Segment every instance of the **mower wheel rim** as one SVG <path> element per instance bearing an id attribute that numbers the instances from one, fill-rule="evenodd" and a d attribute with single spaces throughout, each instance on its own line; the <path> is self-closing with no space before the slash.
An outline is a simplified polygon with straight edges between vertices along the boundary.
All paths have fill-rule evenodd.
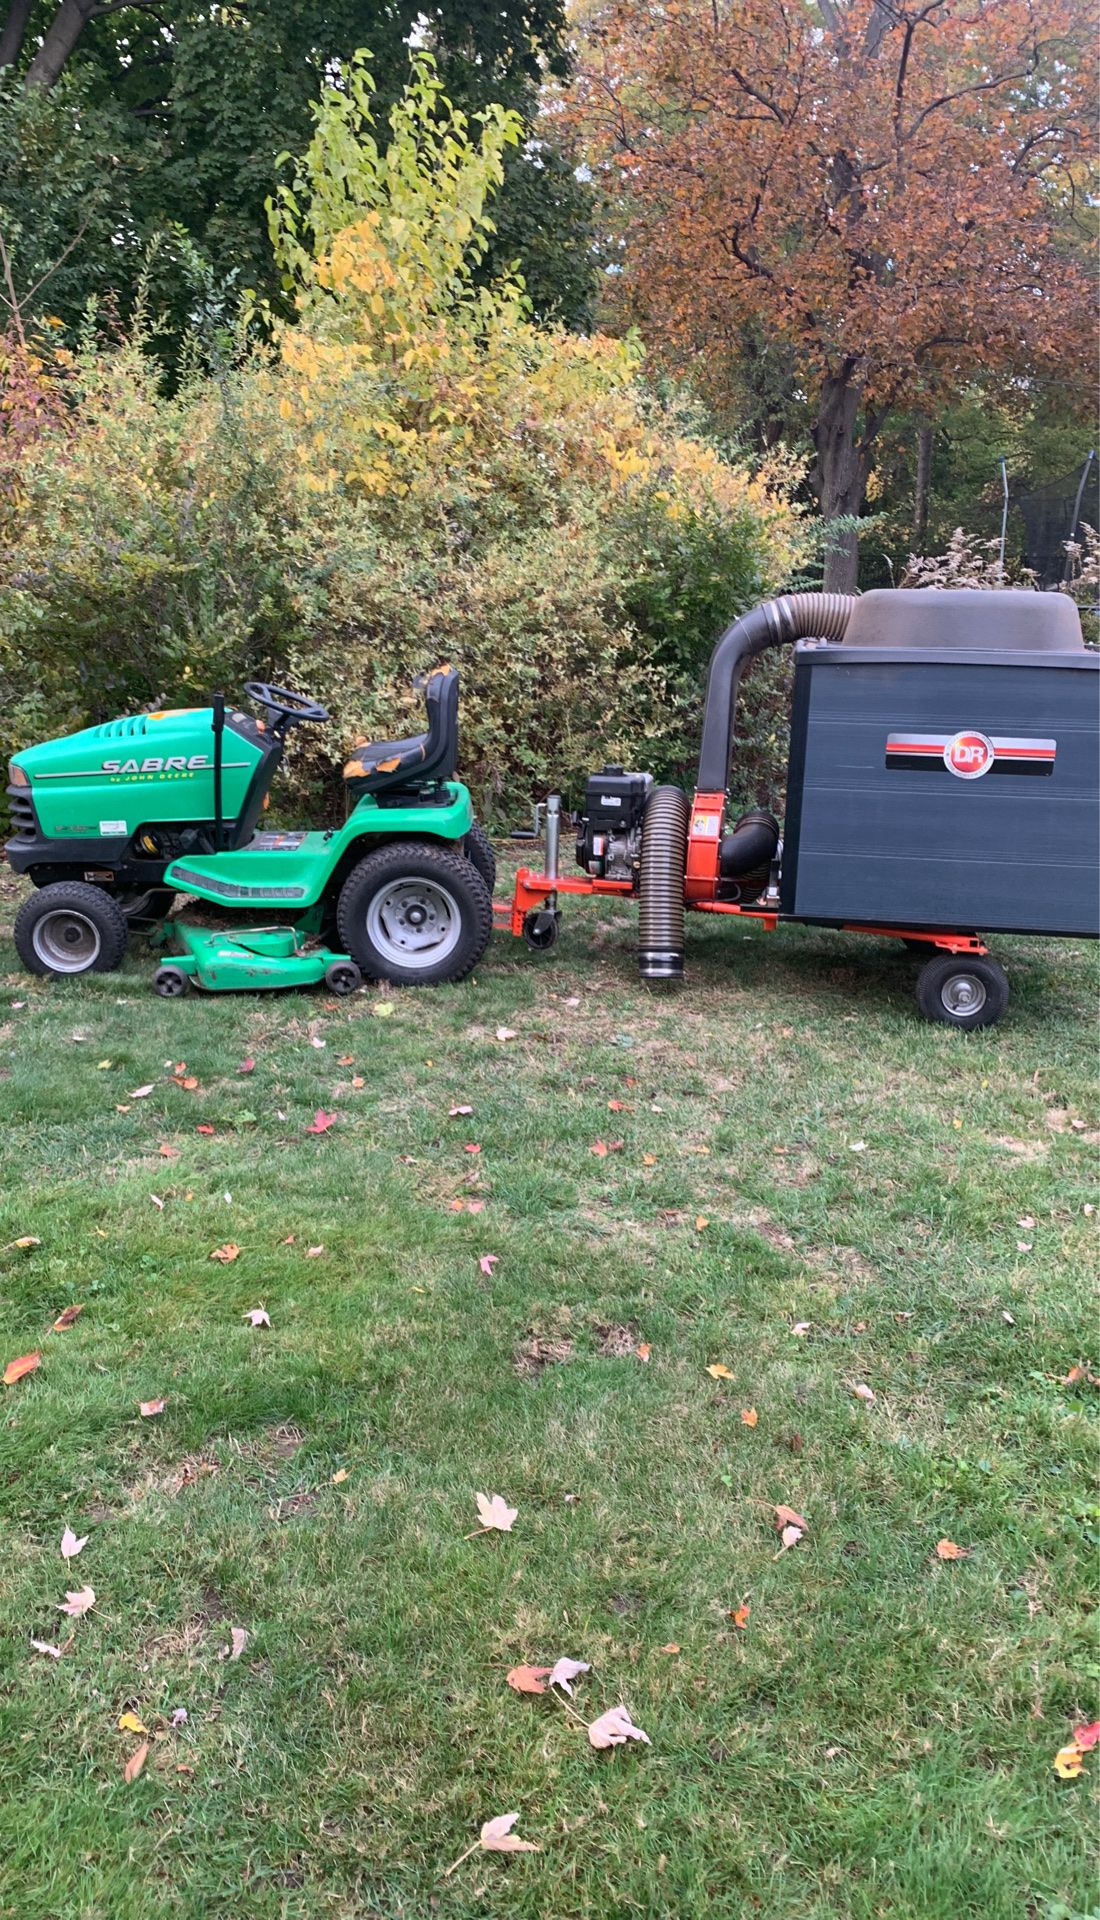
<path id="1" fill-rule="evenodd" d="M 985 984 L 977 975 L 966 973 L 955 973 L 944 983 L 941 990 L 941 1001 L 946 1011 L 955 1018 L 973 1015 L 981 1011 L 985 1004 L 987 996 Z"/>
<path id="2" fill-rule="evenodd" d="M 462 937 L 461 911 L 453 895 L 437 881 L 409 876 L 395 880 L 377 890 L 367 909 L 366 932 L 375 951 L 389 962 L 408 969 L 427 969 L 450 957 Z"/>
<path id="3" fill-rule="evenodd" d="M 42 916 L 33 928 L 32 945 L 37 958 L 53 972 L 75 974 L 91 969 L 100 955 L 102 942 L 99 930 L 89 917 L 71 908 L 58 908 Z"/>

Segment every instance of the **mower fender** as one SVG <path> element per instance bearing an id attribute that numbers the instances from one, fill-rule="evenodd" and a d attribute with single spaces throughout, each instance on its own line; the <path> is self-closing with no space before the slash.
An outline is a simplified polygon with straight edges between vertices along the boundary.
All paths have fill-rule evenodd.
<path id="1" fill-rule="evenodd" d="M 463 840 L 473 824 L 473 810 L 467 788 L 456 781 L 446 786 L 438 804 L 380 805 L 372 795 L 363 797 L 339 830 L 258 834 L 251 844 L 237 851 L 175 860 L 163 876 L 167 886 L 229 908 L 261 907 L 264 911 L 303 911 L 325 898 L 333 883 L 374 847 L 392 839 L 432 840 L 446 845 Z"/>

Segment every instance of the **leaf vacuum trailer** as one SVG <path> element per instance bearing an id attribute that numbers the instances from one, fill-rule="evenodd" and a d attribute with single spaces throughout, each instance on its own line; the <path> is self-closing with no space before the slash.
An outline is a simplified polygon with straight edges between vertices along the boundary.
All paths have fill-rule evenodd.
<path id="1" fill-rule="evenodd" d="M 1008 1004 L 1008 979 L 984 942 L 990 932 L 1096 937 L 1100 930 L 1100 657 L 1084 645 L 1077 607 L 1056 593 L 920 589 L 871 591 L 861 597 L 801 592 L 770 601 L 734 621 L 712 651 L 694 795 L 614 765 L 590 776 L 575 848 L 582 879 L 559 873 L 560 802 L 547 801 L 545 870 L 520 869 L 510 909 L 511 930 L 542 950 L 555 943 L 562 894 L 615 894 L 638 899 L 640 976 L 653 984 L 682 979 L 687 911 L 753 918 L 771 929 L 789 921 L 893 937 L 924 957 L 916 997 L 925 1018 L 963 1029 L 992 1025 Z M 785 831 L 769 812 L 754 808 L 727 825 L 737 688 L 746 663 L 773 645 L 796 647 Z"/>

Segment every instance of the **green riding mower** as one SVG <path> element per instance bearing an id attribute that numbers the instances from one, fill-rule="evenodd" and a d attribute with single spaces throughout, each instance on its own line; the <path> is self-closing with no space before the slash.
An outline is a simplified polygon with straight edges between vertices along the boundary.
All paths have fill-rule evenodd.
<path id="1" fill-rule="evenodd" d="M 479 962 L 491 935 L 494 858 L 488 837 L 475 821 L 468 788 L 456 780 L 459 681 L 456 671 L 441 667 L 422 682 L 427 712 L 426 731 L 406 739 L 360 743 L 343 771 L 349 811 L 341 828 L 266 832 L 259 824 L 292 727 L 329 720 L 327 709 L 306 695 L 253 680 L 243 689 L 260 714 L 227 708 L 222 694 L 205 707 L 150 712 L 109 722 L 20 751 L 10 762 L 8 788 L 14 832 L 4 848 L 10 865 L 36 887 L 17 915 L 14 933 L 20 959 L 35 974 L 62 977 L 117 968 L 133 930 L 141 930 L 167 949 L 153 983 L 163 996 L 183 995 L 192 983 L 209 990 L 300 986 L 322 981 L 335 993 L 353 992 L 365 978 L 409 985 L 459 980 Z M 172 915 L 181 896 L 204 904 L 201 925 Z"/>

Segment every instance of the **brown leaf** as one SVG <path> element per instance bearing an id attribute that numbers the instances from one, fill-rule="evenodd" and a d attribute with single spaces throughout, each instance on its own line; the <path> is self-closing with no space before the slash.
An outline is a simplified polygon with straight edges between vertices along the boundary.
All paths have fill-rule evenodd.
<path id="1" fill-rule="evenodd" d="M 775 1523 L 777 1531 L 781 1531 L 785 1526 L 792 1525 L 804 1532 L 809 1530 L 809 1522 L 788 1506 L 780 1504 L 774 1508 Z"/>
<path id="2" fill-rule="evenodd" d="M 519 1816 L 517 1812 L 492 1818 L 481 1826 L 479 1843 L 482 1850 L 508 1852 L 533 1851 L 541 1850 L 537 1844 L 528 1842 L 513 1834 L 511 1830 Z"/>
<path id="3" fill-rule="evenodd" d="M 751 1605 L 747 1602 L 742 1602 L 738 1607 L 729 1613 L 735 1627 L 740 1630 L 746 1630 L 751 1614 Z"/>
<path id="4" fill-rule="evenodd" d="M 52 1331 L 64 1331 L 71 1327 L 83 1310 L 83 1303 L 67 1306 L 52 1324 Z"/>
<path id="5" fill-rule="evenodd" d="M 66 1590 L 66 1602 L 58 1605 L 58 1610 L 74 1618 L 81 1618 L 95 1604 L 96 1594 L 90 1586 L 85 1586 L 77 1591 Z"/>
<path id="6" fill-rule="evenodd" d="M 139 1402 L 139 1412 L 142 1418 L 149 1418 L 157 1416 L 165 1410 L 167 1401 L 163 1398 Z"/>
<path id="7" fill-rule="evenodd" d="M 948 1539 L 944 1538 L 936 1543 L 935 1552 L 940 1561 L 957 1561 L 969 1556 L 969 1550 L 961 1547 Z"/>
<path id="8" fill-rule="evenodd" d="M 231 1630 L 231 1644 L 223 1648 L 218 1658 L 232 1662 L 239 1660 L 250 1638 L 246 1629 L 235 1625 Z"/>
<path id="9" fill-rule="evenodd" d="M 160 1156 L 166 1159 L 172 1159 L 180 1157 L 180 1150 L 169 1143 L 161 1143 L 158 1148 L 158 1152 Z"/>
<path id="10" fill-rule="evenodd" d="M 631 1739 L 652 1744 L 647 1734 L 633 1724 L 628 1709 L 620 1704 L 610 1709 L 588 1726 L 587 1730 L 590 1743 L 595 1749 L 606 1749 L 624 1744 Z"/>
<path id="11" fill-rule="evenodd" d="M 39 1367 L 41 1363 L 41 1352 L 35 1351 L 12 1360 L 5 1367 L 2 1378 L 4 1385 L 12 1385 Z"/>
<path id="12" fill-rule="evenodd" d="M 484 1493 L 476 1492 L 475 1497 L 482 1528 L 488 1530 L 510 1531 L 519 1510 L 509 1508 L 501 1495 L 495 1494 L 487 1497 Z"/>
<path id="13" fill-rule="evenodd" d="M 125 1784 L 130 1784 L 139 1777 L 145 1765 L 149 1750 L 149 1742 L 145 1740 L 133 1754 L 126 1763 L 123 1772 Z"/>
<path id="14" fill-rule="evenodd" d="M 648 1363 L 651 1355 L 651 1345 L 647 1342 L 642 1342 L 637 1345 L 635 1349 L 635 1353 L 638 1359 L 644 1363 Z"/>
<path id="15" fill-rule="evenodd" d="M 228 1242 L 210 1252 L 209 1259 L 224 1264 L 230 1264 L 238 1258 L 240 1253 L 240 1248 L 236 1243 Z"/>
<path id="16" fill-rule="evenodd" d="M 518 1692 L 530 1694 L 544 1694 L 547 1690 L 546 1681 L 552 1670 L 548 1667 L 538 1667 L 522 1664 L 510 1670 L 506 1676 L 507 1684 Z"/>
<path id="17" fill-rule="evenodd" d="M 698 1215 L 695 1220 L 695 1228 L 697 1232 L 701 1232 L 709 1225 L 709 1221 L 706 1216 Z"/>
<path id="18" fill-rule="evenodd" d="M 680 1645 L 676 1643 L 667 1643 L 658 1649 L 658 1652 L 669 1655 L 678 1655 L 681 1651 Z"/>

